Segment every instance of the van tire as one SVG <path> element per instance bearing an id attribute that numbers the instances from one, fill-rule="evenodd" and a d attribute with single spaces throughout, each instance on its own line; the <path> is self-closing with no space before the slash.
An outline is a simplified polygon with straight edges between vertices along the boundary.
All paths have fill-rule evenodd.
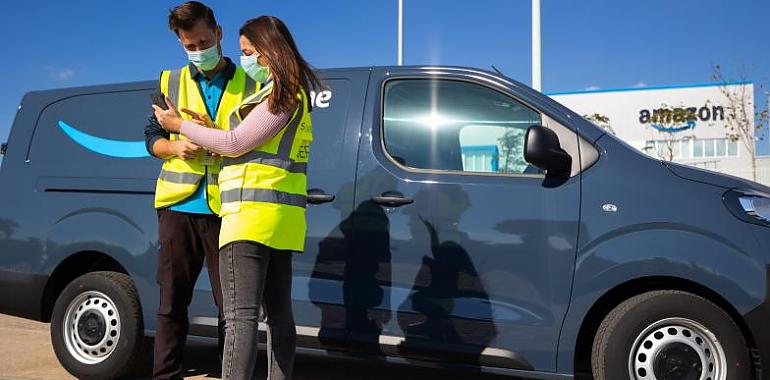
<path id="1" fill-rule="evenodd" d="M 686 292 L 671 290 L 659 290 L 641 294 L 624 301 L 609 313 L 599 327 L 594 339 L 591 355 L 592 372 L 595 380 L 640 379 L 652 379 L 655 371 L 680 370 L 709 371 L 709 367 L 714 367 L 712 379 L 751 380 L 751 363 L 745 340 L 739 328 L 728 314 L 715 304 L 702 297 Z M 720 376 L 719 371 L 726 373 Z"/>
<path id="2" fill-rule="evenodd" d="M 52 313 L 51 328 L 51 339 L 56 356 L 63 367 L 71 374 L 80 379 L 116 379 L 128 373 L 137 364 L 144 340 L 144 332 L 142 314 L 137 291 L 130 277 L 122 273 L 101 271 L 84 274 L 67 285 L 57 299 Z"/>

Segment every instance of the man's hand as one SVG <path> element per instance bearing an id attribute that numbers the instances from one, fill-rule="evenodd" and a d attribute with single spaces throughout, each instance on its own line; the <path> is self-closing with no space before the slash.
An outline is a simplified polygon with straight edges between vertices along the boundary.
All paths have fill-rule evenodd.
<path id="1" fill-rule="evenodd" d="M 170 142 L 170 148 L 174 155 L 184 160 L 191 160 L 196 158 L 200 151 L 202 151 L 202 148 L 195 144 L 187 140 L 175 140 Z"/>
<path id="2" fill-rule="evenodd" d="M 181 128 L 182 119 L 172 103 L 166 96 L 164 98 L 169 109 L 164 110 L 154 104 L 151 106 L 153 107 L 155 116 L 159 124 L 166 130 L 172 133 L 179 133 Z"/>

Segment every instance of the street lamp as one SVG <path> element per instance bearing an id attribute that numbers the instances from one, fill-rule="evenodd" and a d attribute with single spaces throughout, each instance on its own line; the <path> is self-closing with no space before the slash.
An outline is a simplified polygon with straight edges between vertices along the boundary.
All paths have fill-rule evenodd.
<path id="1" fill-rule="evenodd" d="M 398 53 L 397 64 L 399 66 L 403 65 L 403 0 L 398 0 L 398 49 L 397 47 Z"/>
<path id="2" fill-rule="evenodd" d="M 540 22 L 540 0 L 532 0 L 532 76 L 532 87 L 538 91 L 542 91 L 541 66 L 541 45 Z"/>

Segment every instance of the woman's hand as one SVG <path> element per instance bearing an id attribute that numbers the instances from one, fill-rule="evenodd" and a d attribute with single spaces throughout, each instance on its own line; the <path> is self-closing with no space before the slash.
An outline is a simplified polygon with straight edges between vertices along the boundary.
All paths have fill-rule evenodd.
<path id="1" fill-rule="evenodd" d="M 192 117 L 192 121 L 196 122 L 196 124 L 211 128 L 216 128 L 215 124 L 207 114 L 203 114 L 190 110 L 186 108 L 182 108 L 181 111 Z"/>
<path id="2" fill-rule="evenodd" d="M 181 128 L 182 119 L 174 106 L 168 98 L 164 96 L 164 99 L 169 109 L 164 110 L 158 106 L 153 104 L 152 107 L 153 107 L 155 116 L 161 126 L 166 130 L 172 133 L 179 133 Z"/>

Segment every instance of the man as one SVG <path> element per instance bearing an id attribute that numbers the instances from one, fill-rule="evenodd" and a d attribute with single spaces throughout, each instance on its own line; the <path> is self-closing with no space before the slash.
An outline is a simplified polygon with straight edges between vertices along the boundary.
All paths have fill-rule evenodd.
<path id="1" fill-rule="evenodd" d="M 189 327 L 187 310 L 192 298 L 195 282 L 206 261 L 214 299 L 219 309 L 220 329 L 220 348 L 223 341 L 222 330 L 222 299 L 218 265 L 218 240 L 220 220 L 217 214 L 221 207 L 217 177 L 221 166 L 221 159 L 207 153 L 181 135 L 166 133 L 152 116 L 145 130 L 147 151 L 164 161 L 157 183 L 154 208 L 158 209 L 160 250 L 158 260 L 157 281 L 160 287 L 160 304 L 157 310 L 153 373 L 153 379 L 182 379 L 184 345 Z M 177 109 L 186 108 L 208 116 L 221 128 L 229 129 L 229 113 L 247 96 L 255 91 L 256 84 L 227 58 L 223 57 L 221 48 L 222 32 L 211 9 L 200 2 L 190 1 L 170 10 L 169 27 L 177 36 L 191 63 L 177 70 L 162 72 L 159 83 L 159 89 Z"/>

